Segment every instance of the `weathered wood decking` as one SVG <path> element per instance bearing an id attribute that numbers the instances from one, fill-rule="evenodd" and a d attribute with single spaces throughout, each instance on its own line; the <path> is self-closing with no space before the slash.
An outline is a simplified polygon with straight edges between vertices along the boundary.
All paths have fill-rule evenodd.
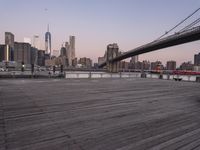
<path id="1" fill-rule="evenodd" d="M 180 150 L 200 149 L 200 83 L 167 81 L 155 79 L 99 79 L 97 80 L 0 80 L 0 150 L 96 150 L 146 150 L 144 149 L 158 150 L 162 149 L 167 150 L 181 149 Z"/>

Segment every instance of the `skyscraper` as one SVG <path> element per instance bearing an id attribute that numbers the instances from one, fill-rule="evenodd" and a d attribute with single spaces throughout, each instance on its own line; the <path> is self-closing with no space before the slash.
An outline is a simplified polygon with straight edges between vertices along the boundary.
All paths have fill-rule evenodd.
<path id="1" fill-rule="evenodd" d="M 13 61 L 14 59 L 14 34 L 13 34 L 10 32 L 5 32 L 5 45 L 8 45 L 6 49 L 6 53 L 5 51 L 7 57 L 5 58 L 7 58 L 6 61 Z"/>
<path id="2" fill-rule="evenodd" d="M 31 64 L 31 45 L 28 43 L 15 42 L 14 44 L 15 46 L 15 54 L 14 52 L 15 56 L 14 54 L 15 58 L 14 56 L 16 62 L 21 63 L 23 62 L 25 64 Z"/>
<path id="3" fill-rule="evenodd" d="M 199 54 L 195 54 L 194 57 L 194 65 L 196 66 L 200 65 L 200 52 Z"/>
<path id="4" fill-rule="evenodd" d="M 49 26 L 48 24 L 47 32 L 45 34 L 45 53 L 50 55 L 51 58 L 51 33 L 49 31 Z"/>
<path id="5" fill-rule="evenodd" d="M 70 54 L 70 46 L 68 42 L 65 42 L 66 55 L 69 60 Z"/>
<path id="6" fill-rule="evenodd" d="M 167 70 L 176 70 L 176 61 L 167 61 L 167 62 L 166 66 Z"/>
<path id="7" fill-rule="evenodd" d="M 133 63 L 137 63 L 138 61 L 138 55 L 131 57 L 131 61 L 129 62 Z"/>
<path id="8" fill-rule="evenodd" d="M 0 61 L 1 63 L 4 59 L 5 61 L 5 53 L 4 55 L 5 51 L 5 45 L 0 45 Z"/>
<path id="9" fill-rule="evenodd" d="M 14 35 L 10 32 L 5 32 L 5 45 L 9 45 L 9 46 L 14 48 Z"/>
<path id="10" fill-rule="evenodd" d="M 65 47 L 62 47 L 60 50 L 60 56 L 65 57 L 67 56 L 67 52 Z"/>
<path id="11" fill-rule="evenodd" d="M 75 36 L 70 36 L 69 43 L 70 41 L 70 45 L 71 57 L 72 60 L 75 59 Z"/>
<path id="12" fill-rule="evenodd" d="M 37 62 L 38 60 L 38 65 L 41 66 L 45 66 L 45 51 L 41 50 L 38 50 L 38 58 Z"/>

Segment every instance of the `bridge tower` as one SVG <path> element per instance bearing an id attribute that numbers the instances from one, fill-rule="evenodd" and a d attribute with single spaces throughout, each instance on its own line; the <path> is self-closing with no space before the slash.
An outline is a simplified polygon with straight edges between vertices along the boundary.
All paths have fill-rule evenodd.
<path id="1" fill-rule="evenodd" d="M 116 43 L 112 43 L 114 44 L 109 44 L 107 47 L 106 57 L 107 67 L 108 72 L 115 73 L 117 73 L 119 70 L 119 63 L 117 62 L 113 62 L 109 61 L 118 56 L 119 47 L 118 46 Z"/>

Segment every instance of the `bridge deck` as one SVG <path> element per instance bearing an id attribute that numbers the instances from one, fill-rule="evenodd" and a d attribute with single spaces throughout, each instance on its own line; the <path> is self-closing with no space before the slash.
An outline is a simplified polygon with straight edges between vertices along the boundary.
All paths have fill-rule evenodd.
<path id="1" fill-rule="evenodd" d="M 169 81 L 153 79 L 125 79 L 101 80 L 96 80 L 0 80 L 0 150 L 22 150 L 26 149 L 31 150 L 90 150 L 137 150 L 150 149 L 154 150 L 167 149 L 173 150 L 174 149 L 188 150 L 193 149 L 200 149 L 200 84 L 198 83 Z"/>

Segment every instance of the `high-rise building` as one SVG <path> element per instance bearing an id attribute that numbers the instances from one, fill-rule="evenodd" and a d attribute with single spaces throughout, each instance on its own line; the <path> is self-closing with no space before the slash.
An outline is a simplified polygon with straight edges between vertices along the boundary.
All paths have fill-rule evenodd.
<path id="1" fill-rule="evenodd" d="M 75 36 L 70 36 L 69 42 L 70 44 L 71 58 L 72 60 L 75 59 Z"/>
<path id="2" fill-rule="evenodd" d="M 92 60 L 90 58 L 82 57 L 84 58 L 80 58 L 78 62 L 80 64 L 81 64 L 83 68 L 91 68 L 92 66 Z"/>
<path id="3" fill-rule="evenodd" d="M 38 65 L 41 66 L 45 66 L 45 51 L 43 50 L 38 50 Z"/>
<path id="4" fill-rule="evenodd" d="M 125 70 L 123 69 L 128 70 L 129 68 L 129 62 L 124 61 L 120 61 L 119 64 L 119 69 L 121 70 Z"/>
<path id="5" fill-rule="evenodd" d="M 103 63 L 103 61 L 104 63 L 106 59 L 105 58 L 105 57 L 98 57 L 98 63 L 99 65 Z"/>
<path id="6" fill-rule="evenodd" d="M 168 70 L 176 70 L 176 61 L 167 61 L 166 68 Z"/>
<path id="7" fill-rule="evenodd" d="M 4 55 L 5 51 L 5 45 L 0 45 L 0 62 L 4 61 L 5 59 L 5 53 Z"/>
<path id="8" fill-rule="evenodd" d="M 14 61 L 14 34 L 13 34 L 10 32 L 5 32 L 5 45 L 9 45 L 7 46 L 5 52 L 6 50 L 5 54 L 6 52 L 6 61 Z"/>
<path id="9" fill-rule="evenodd" d="M 78 63 L 78 59 L 76 58 L 75 57 L 72 61 L 72 67 L 76 67 Z"/>
<path id="10" fill-rule="evenodd" d="M 65 47 L 62 47 L 60 50 L 60 56 L 65 57 L 67 57 L 67 52 Z"/>
<path id="11" fill-rule="evenodd" d="M 71 58 L 70 50 L 70 46 L 68 42 L 65 42 L 66 55 L 68 59 Z"/>
<path id="12" fill-rule="evenodd" d="M 75 61 L 77 60 L 73 60 L 76 58 L 75 53 L 75 36 L 70 36 L 69 39 L 69 44 L 67 41 L 65 44 L 66 51 L 68 62 L 70 67 L 74 66 L 74 61 Z"/>
<path id="13" fill-rule="evenodd" d="M 137 63 L 138 61 L 138 55 L 132 57 L 131 58 L 130 62 L 133 63 Z"/>
<path id="14" fill-rule="evenodd" d="M 14 48 L 14 34 L 13 34 L 10 32 L 5 32 L 5 45 L 9 45 L 10 47 Z"/>
<path id="15" fill-rule="evenodd" d="M 32 44 L 34 48 L 40 49 L 38 48 L 40 48 L 39 45 L 39 36 L 38 35 L 34 35 L 33 38 Z"/>
<path id="16" fill-rule="evenodd" d="M 38 61 L 38 49 L 34 47 L 31 47 L 31 64 L 33 64 L 37 65 Z"/>
<path id="17" fill-rule="evenodd" d="M 48 27 L 46 34 L 45 32 L 45 53 L 50 55 L 51 58 L 51 33 L 49 31 L 49 24 Z"/>
<path id="18" fill-rule="evenodd" d="M 199 54 L 195 54 L 194 57 L 194 64 L 195 66 L 199 66 L 200 64 L 200 52 Z"/>
<path id="19" fill-rule="evenodd" d="M 14 59 L 16 62 L 21 63 L 23 62 L 25 64 L 31 64 L 31 45 L 28 43 L 23 43 L 15 42 L 14 45 L 15 50 L 14 53 Z"/>

